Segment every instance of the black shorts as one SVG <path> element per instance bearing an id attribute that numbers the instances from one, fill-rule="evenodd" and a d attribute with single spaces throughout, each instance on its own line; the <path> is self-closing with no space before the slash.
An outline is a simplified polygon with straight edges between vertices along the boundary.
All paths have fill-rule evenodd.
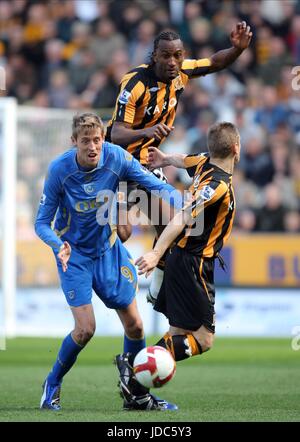
<path id="1" fill-rule="evenodd" d="M 170 252 L 166 260 L 164 278 L 154 309 L 159 312 L 163 313 L 168 319 L 171 326 L 177 327 L 193 331 L 195 331 L 203 325 L 211 332 L 215 333 L 215 312 L 214 308 L 215 300 L 214 275 L 214 258 L 203 258 L 189 253 L 176 245 Z"/>

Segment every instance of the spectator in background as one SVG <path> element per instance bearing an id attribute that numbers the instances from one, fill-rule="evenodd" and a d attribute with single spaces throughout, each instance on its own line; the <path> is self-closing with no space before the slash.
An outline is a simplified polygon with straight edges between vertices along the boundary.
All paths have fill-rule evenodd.
<path id="1" fill-rule="evenodd" d="M 237 168 L 233 176 L 233 184 L 235 189 L 235 193 L 236 205 L 240 210 L 245 210 L 250 208 L 254 209 L 259 207 L 260 201 L 260 193 L 256 185 L 251 181 L 246 179 L 243 171 L 241 168 Z"/>
<path id="2" fill-rule="evenodd" d="M 66 43 L 70 43 L 72 36 L 72 28 L 75 22 L 80 20 L 79 19 L 76 14 L 76 12 L 74 0 L 65 0 L 62 2 L 60 2 L 61 10 L 61 14 L 57 21 L 57 37 Z"/>
<path id="3" fill-rule="evenodd" d="M 126 37 L 127 41 L 131 41 L 135 39 L 137 34 L 137 29 L 139 24 L 144 17 L 140 4 L 131 1 L 126 3 L 125 1 L 120 4 L 120 2 L 116 2 L 112 4 L 112 15 L 114 18 L 118 28 L 121 33 Z"/>
<path id="4" fill-rule="evenodd" d="M 265 190 L 264 199 L 264 203 L 262 207 L 257 211 L 256 218 L 257 221 L 256 226 L 256 231 L 269 232 L 284 232 L 284 221 L 286 210 L 278 187 L 275 183 L 271 183 L 266 186 Z"/>
<path id="5" fill-rule="evenodd" d="M 284 227 L 286 232 L 288 233 L 299 234 L 300 232 L 300 215 L 298 211 L 294 210 L 295 211 L 289 211 L 285 214 L 284 219 Z"/>
<path id="6" fill-rule="evenodd" d="M 288 41 L 291 51 L 295 65 L 299 65 L 300 63 L 300 15 L 297 15 L 293 17 L 291 24 L 291 31 L 288 37 Z"/>
<path id="7" fill-rule="evenodd" d="M 240 163 L 240 167 L 244 172 L 246 178 L 250 180 L 258 186 L 262 187 L 271 182 L 273 178 L 274 172 L 273 166 L 270 155 L 266 150 L 264 140 L 255 133 L 245 144 Z"/>
<path id="8" fill-rule="evenodd" d="M 68 103 L 73 93 L 72 87 L 70 86 L 68 76 L 66 71 L 59 69 L 51 73 L 50 79 L 50 83 L 48 89 L 49 102 L 51 107 L 60 108 L 68 108 Z"/>
<path id="9" fill-rule="evenodd" d="M 293 192 L 296 197 L 298 201 L 298 210 L 300 207 L 300 148 L 298 145 L 298 148 L 293 154 L 290 159 L 290 163 L 291 177 L 293 188 Z M 299 146 L 300 144 L 300 139 L 299 141 Z"/>
<path id="10" fill-rule="evenodd" d="M 112 54 L 118 50 L 126 48 L 126 42 L 123 36 L 117 31 L 114 23 L 111 19 L 107 18 L 102 18 L 97 22 L 95 35 L 92 40 L 91 48 L 95 55 L 97 68 L 103 68 L 107 66 L 110 62 L 110 58 Z"/>
<path id="11" fill-rule="evenodd" d="M 90 47 L 91 41 L 91 28 L 89 24 L 84 23 L 75 21 L 73 24 L 71 30 L 71 38 L 70 42 L 65 45 L 63 55 L 65 60 L 68 62 L 74 57 L 75 57 L 77 52 L 83 49 Z"/>
<path id="12" fill-rule="evenodd" d="M 128 48 L 130 64 L 134 66 L 137 66 L 141 64 L 146 63 L 152 50 L 154 37 L 156 32 L 156 27 L 155 23 L 151 20 L 146 19 L 141 22 L 138 26 L 137 31 L 137 35 L 135 39 L 129 43 L 129 48 Z"/>
<path id="13" fill-rule="evenodd" d="M 262 105 L 261 106 L 256 113 L 255 118 L 255 122 L 263 126 L 267 133 L 273 133 L 280 124 L 284 124 L 288 117 L 288 113 L 286 107 L 278 102 L 277 92 L 274 86 L 265 86 L 262 91 L 262 95 L 261 100 Z"/>
<path id="14" fill-rule="evenodd" d="M 213 124 L 216 119 L 215 113 L 211 110 L 206 110 L 199 113 L 198 114 L 195 124 L 187 132 L 187 139 L 190 142 L 191 146 L 188 152 L 191 154 L 195 154 L 201 152 L 207 152 L 207 134 L 209 127 Z"/>
<path id="15" fill-rule="evenodd" d="M 284 41 L 280 37 L 272 36 L 269 41 L 270 53 L 266 61 L 259 66 L 257 70 L 257 75 L 262 79 L 265 84 L 275 86 L 280 82 L 281 67 L 284 66 L 292 61 L 286 50 L 286 46 Z"/>
<path id="16" fill-rule="evenodd" d="M 93 74 L 87 87 L 81 95 L 84 107 L 99 108 L 105 108 L 113 106 L 115 97 L 115 91 L 109 80 L 108 76 L 104 71 L 99 71 Z"/>
<path id="17" fill-rule="evenodd" d="M 256 226 L 256 217 L 255 213 L 252 209 L 248 208 L 244 208 L 246 209 L 239 210 L 237 213 L 236 218 L 234 225 L 234 232 L 239 234 L 244 233 L 250 233 L 254 231 Z"/>
<path id="18" fill-rule="evenodd" d="M 42 68 L 40 78 L 40 86 L 45 89 L 49 83 L 51 75 L 55 70 L 62 69 L 65 67 L 65 62 L 63 57 L 64 43 L 62 40 L 56 39 L 51 39 L 46 42 L 44 49 L 45 55 L 45 62 Z"/>
<path id="19" fill-rule="evenodd" d="M 86 88 L 92 75 L 97 71 L 96 63 L 96 58 L 94 53 L 91 49 L 87 47 L 79 50 L 73 57 L 70 61 L 68 71 L 68 77 L 73 89 L 76 94 L 81 94 Z"/>

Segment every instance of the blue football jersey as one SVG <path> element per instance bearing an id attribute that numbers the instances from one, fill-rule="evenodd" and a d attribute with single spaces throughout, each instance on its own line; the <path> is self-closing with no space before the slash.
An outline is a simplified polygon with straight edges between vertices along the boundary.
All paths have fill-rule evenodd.
<path id="1" fill-rule="evenodd" d="M 81 253 L 93 257 L 101 256 L 105 251 L 113 245 L 116 237 L 116 215 L 116 211 L 108 209 L 115 206 L 116 201 L 115 194 L 120 181 L 136 181 L 149 191 L 162 192 L 162 196 L 166 198 L 172 193 L 172 199 L 171 204 L 178 208 L 182 207 L 182 198 L 180 192 L 176 191 L 172 186 L 161 181 L 145 168 L 125 150 L 120 147 L 104 141 L 98 166 L 93 170 L 85 171 L 78 167 L 76 156 L 77 149 L 73 148 L 67 151 L 51 162 L 46 179 L 35 223 L 35 229 L 38 236 L 57 252 L 64 241 L 67 241 Z"/>

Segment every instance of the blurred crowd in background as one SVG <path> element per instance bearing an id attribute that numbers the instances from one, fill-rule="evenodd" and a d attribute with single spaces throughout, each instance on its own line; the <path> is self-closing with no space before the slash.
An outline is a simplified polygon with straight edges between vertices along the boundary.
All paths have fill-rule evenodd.
<path id="1" fill-rule="evenodd" d="M 207 58 L 217 51 L 230 47 L 230 32 L 238 21 L 245 20 L 251 27 L 254 34 L 251 45 L 232 66 L 218 73 L 191 80 L 181 98 L 175 121 L 175 130 L 161 147 L 165 152 L 193 153 L 206 151 L 206 135 L 208 127 L 217 120 L 233 121 L 240 129 L 242 145 L 241 161 L 234 174 L 237 209 L 235 229 L 240 232 L 300 232 L 300 92 L 295 86 L 300 85 L 293 67 L 300 65 L 300 0 L 244 0 L 238 1 L 200 0 L 196 1 L 172 0 L 55 0 L 45 1 L 23 0 L 0 0 L 0 66 L 4 66 L 6 73 L 6 91 L 1 91 L 1 96 L 15 96 L 21 105 L 74 110 L 95 109 L 107 120 L 111 115 L 121 77 L 134 66 L 148 62 L 155 36 L 163 29 L 170 28 L 180 33 L 187 52 L 186 58 Z M 38 159 L 30 165 L 33 160 L 24 157 L 19 166 L 18 202 L 32 198 L 30 181 L 36 183 L 40 178 Z M 168 167 L 166 173 L 170 182 L 183 188 L 188 186 L 187 173 Z M 59 146 L 60 152 L 67 144 Z"/>

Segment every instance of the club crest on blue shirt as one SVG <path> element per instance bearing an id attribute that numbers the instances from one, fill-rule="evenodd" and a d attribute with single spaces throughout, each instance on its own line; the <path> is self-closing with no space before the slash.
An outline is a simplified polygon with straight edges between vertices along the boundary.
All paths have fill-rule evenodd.
<path id="1" fill-rule="evenodd" d="M 84 184 L 83 187 L 85 192 L 90 195 L 95 193 L 96 189 L 95 183 L 91 182 L 92 183 Z"/>
<path id="2" fill-rule="evenodd" d="M 71 300 L 75 298 L 75 291 L 73 290 L 69 291 L 68 292 L 68 296 L 70 300 L 71 298 Z"/>

